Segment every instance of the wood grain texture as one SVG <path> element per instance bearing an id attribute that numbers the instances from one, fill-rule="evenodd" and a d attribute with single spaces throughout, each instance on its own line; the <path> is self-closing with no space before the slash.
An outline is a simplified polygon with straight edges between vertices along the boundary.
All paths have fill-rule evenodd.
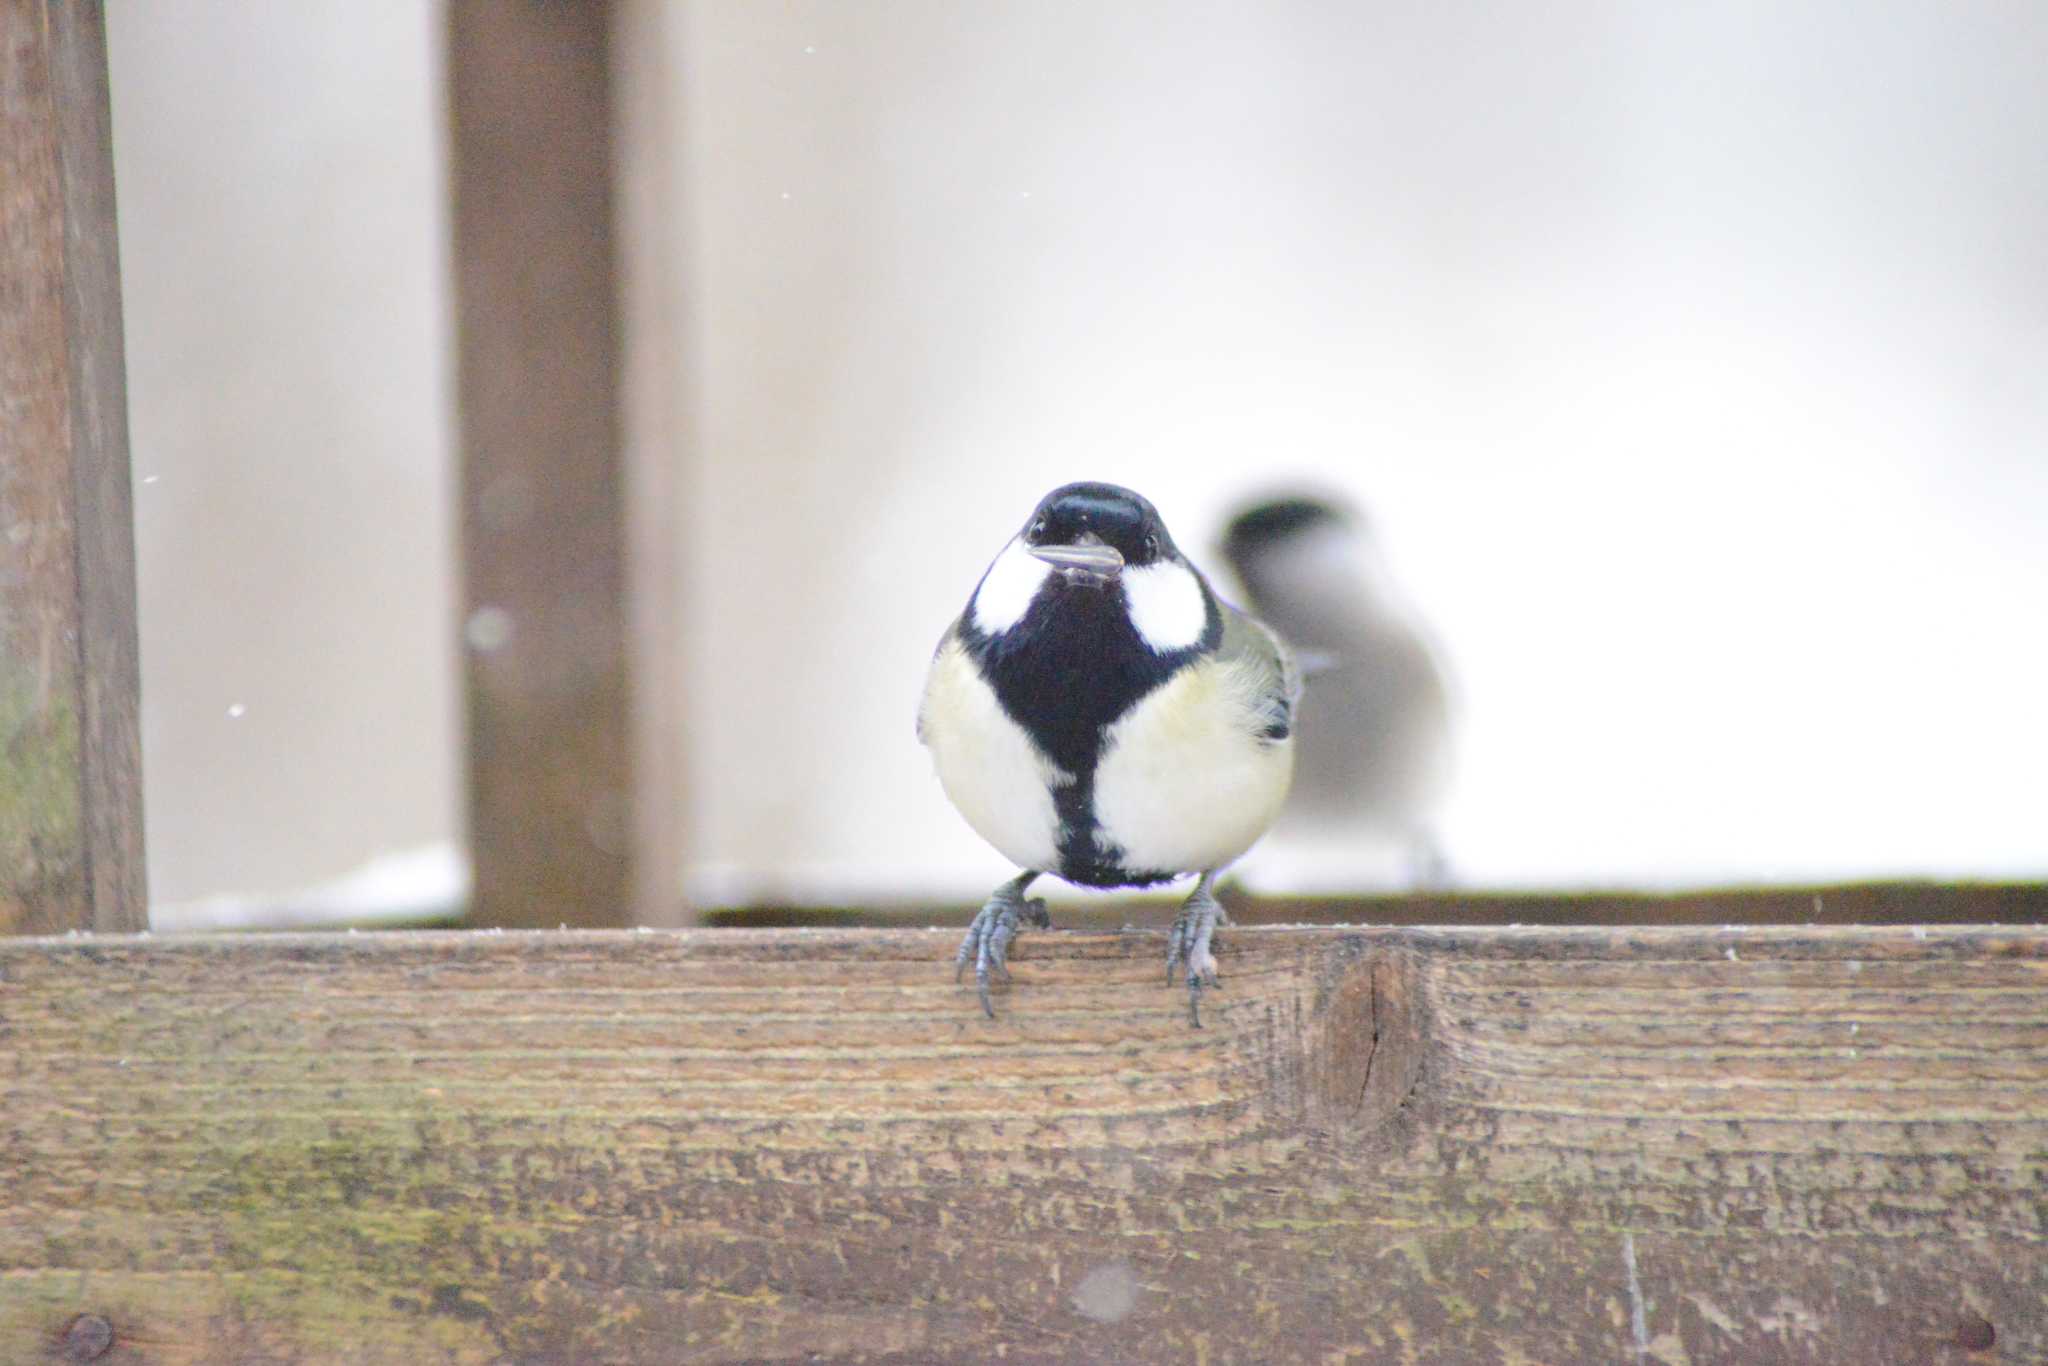
<path id="1" fill-rule="evenodd" d="M 0 1360 L 33 1360 L 80 1332 L 121 1362 L 452 1362 L 1332 1360 L 1458 1363 L 2041 1362 L 2048 1353 L 2048 932 L 2024 928 L 1657 930 L 1236 929 L 1219 944 L 1226 986 L 1191 1031 L 1156 933 L 1027 935 L 993 1023 L 951 979 L 952 933 L 752 931 L 16 940 L 0 947 Z"/>
<path id="2" fill-rule="evenodd" d="M 620 318 L 614 224 L 610 4 L 452 0 L 447 18 L 458 362 L 470 843 L 475 877 L 471 923 L 500 926 L 627 925 L 635 919 L 637 810 L 628 631 L 630 620 L 620 405 Z"/>
<path id="3" fill-rule="evenodd" d="M 45 933 L 64 929 L 139 930 L 146 924 L 140 773 L 138 648 L 120 294 L 103 20 L 100 5 L 41 0 L 0 0 L 0 933 Z"/>

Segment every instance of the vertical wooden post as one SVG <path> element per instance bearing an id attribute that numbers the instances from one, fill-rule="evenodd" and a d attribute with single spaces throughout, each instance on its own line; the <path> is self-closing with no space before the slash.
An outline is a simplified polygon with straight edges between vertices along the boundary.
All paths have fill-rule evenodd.
<path id="1" fill-rule="evenodd" d="M 599 0 L 450 0 L 447 51 L 451 106 L 468 736 L 469 831 L 475 871 L 474 923 L 505 926 L 604 925 L 676 918 L 647 875 L 650 820 L 635 758 L 632 616 L 621 404 L 621 323 L 613 182 L 615 104 L 610 46 L 614 7 Z"/>
<path id="2" fill-rule="evenodd" d="M 635 920 L 644 925 L 684 925 L 695 918 L 681 898 L 683 851 L 679 844 L 682 822 L 681 642 L 677 639 L 685 406 L 679 391 L 686 369 L 679 278 L 678 120 L 674 33 L 680 22 L 670 0 L 616 0 L 611 43 L 615 78 L 615 143 L 624 353 L 622 408 L 627 523 L 628 623 L 635 794 Z"/>
<path id="3" fill-rule="evenodd" d="M 100 5 L 59 0 L 0 0 L 0 932 L 129 931 L 146 927 L 138 707 L 139 685 L 134 556 L 115 208 L 103 13 Z"/>

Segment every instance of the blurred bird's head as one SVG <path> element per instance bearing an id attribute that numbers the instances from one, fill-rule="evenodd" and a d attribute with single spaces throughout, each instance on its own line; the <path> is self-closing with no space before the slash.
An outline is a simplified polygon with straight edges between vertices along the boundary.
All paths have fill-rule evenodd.
<path id="1" fill-rule="evenodd" d="M 1303 493 L 1269 496 L 1239 510 L 1229 521 L 1223 541 L 1224 556 L 1242 576 L 1247 566 L 1268 553 L 1318 534 L 1341 530 L 1361 537 L 1366 532 L 1360 515 L 1335 497 Z"/>
<path id="2" fill-rule="evenodd" d="M 1343 641 L 1360 624 L 1399 610 L 1401 596 L 1388 575 L 1367 519 L 1348 498 L 1331 491 L 1277 490 L 1239 508 L 1226 524 L 1220 550 L 1259 615 L 1298 649 L 1313 654 L 1343 647 Z"/>

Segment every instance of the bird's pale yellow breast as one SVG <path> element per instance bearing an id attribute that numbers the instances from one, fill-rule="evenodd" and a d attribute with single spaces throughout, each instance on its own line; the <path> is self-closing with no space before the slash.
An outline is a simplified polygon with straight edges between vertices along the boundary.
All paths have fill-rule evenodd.
<path id="1" fill-rule="evenodd" d="M 1004 713 L 994 693 L 957 640 L 947 640 L 931 663 L 918 726 L 948 798 L 981 837 L 1021 868 L 1051 869 L 1058 865 L 1059 822 L 1050 788 L 1073 781 L 1042 755 L 1022 727 Z"/>
<path id="2" fill-rule="evenodd" d="M 1261 694 L 1265 673 L 1254 661 L 1205 659 L 1189 665 L 1144 698 L 1108 730 L 1095 782 L 1095 813 L 1103 836 L 1123 850 L 1126 864 L 1135 867 L 1200 871 L 1220 867 L 1242 855 L 1272 824 L 1288 791 L 1293 767 L 1293 738 L 1265 738 L 1266 713 Z"/>

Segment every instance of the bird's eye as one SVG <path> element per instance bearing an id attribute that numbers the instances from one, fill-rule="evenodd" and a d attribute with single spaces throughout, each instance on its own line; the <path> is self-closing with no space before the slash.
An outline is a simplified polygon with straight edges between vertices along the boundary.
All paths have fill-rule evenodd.
<path id="1" fill-rule="evenodd" d="M 1148 559 L 1157 558 L 1160 548 L 1157 536 L 1149 534 L 1145 537 L 1144 548 Z"/>
<path id="2" fill-rule="evenodd" d="M 1026 541 L 1031 544 L 1036 544 L 1043 540 L 1046 530 L 1046 522 L 1042 518 L 1035 521 L 1026 532 Z"/>

